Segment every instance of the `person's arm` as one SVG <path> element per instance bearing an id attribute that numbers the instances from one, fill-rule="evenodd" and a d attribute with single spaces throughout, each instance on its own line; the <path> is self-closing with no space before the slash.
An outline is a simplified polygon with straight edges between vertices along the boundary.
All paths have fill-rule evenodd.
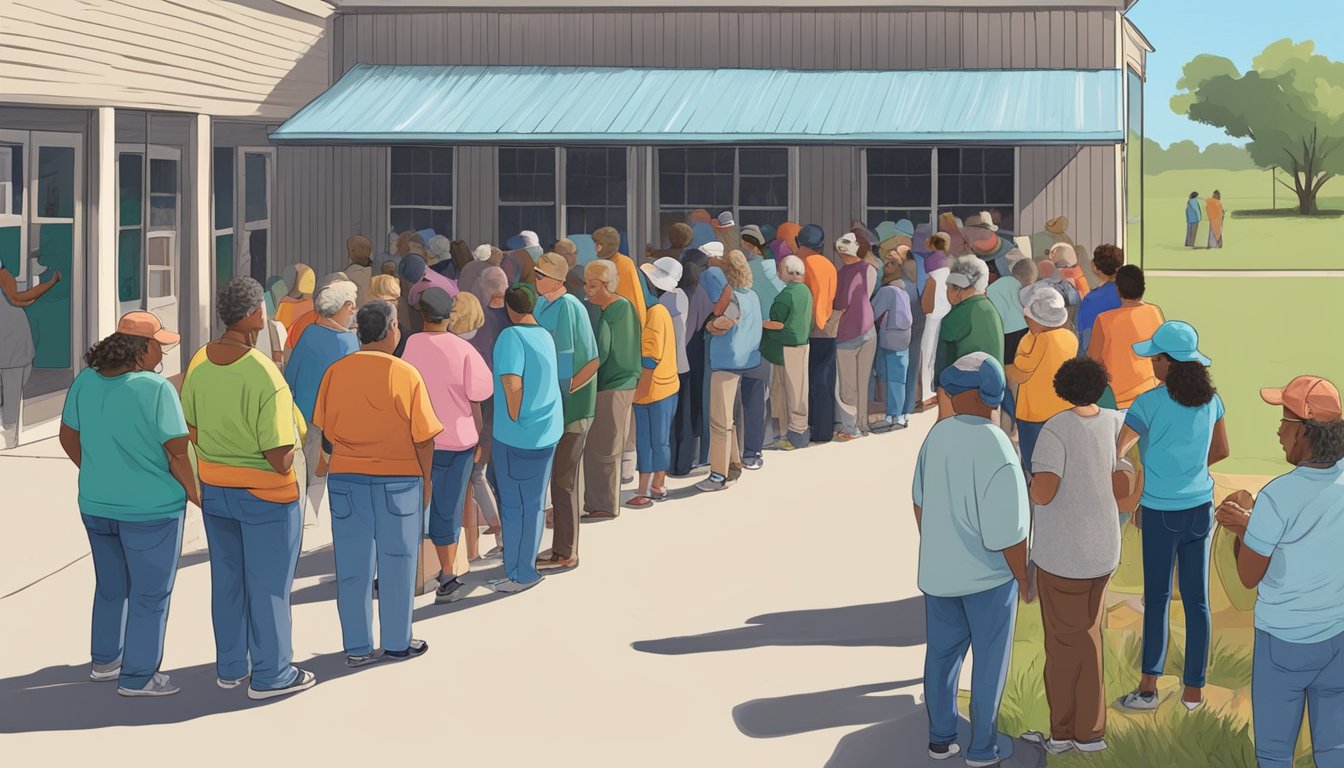
<path id="1" fill-rule="evenodd" d="M 1019 594 L 1022 600 L 1029 603 L 1033 601 L 1028 584 L 1027 568 L 1028 554 L 1027 540 L 1023 539 L 1022 541 L 1002 551 L 1003 556 L 1019 586 Z"/>
<path id="2" fill-rule="evenodd" d="M 1043 353 L 1038 354 L 1039 339 L 1035 334 L 1029 333 L 1021 340 L 1014 359 L 1005 369 L 1005 376 L 1009 382 L 1020 384 L 1028 380 L 1040 364 Z"/>
<path id="3" fill-rule="evenodd" d="M 429 508 L 432 496 L 432 477 L 434 450 L 434 438 L 421 442 L 415 443 L 416 456 L 421 472 L 423 492 L 423 507 Z"/>
<path id="4" fill-rule="evenodd" d="M 780 293 L 772 303 L 769 312 L 769 316 L 762 324 L 764 329 L 777 331 L 785 328 L 785 321 L 789 318 L 791 310 L 791 306 L 782 292 Z"/>
<path id="5" fill-rule="evenodd" d="M 1240 490 L 1227 497 L 1217 509 L 1215 515 L 1217 522 L 1235 535 L 1234 552 L 1239 579 L 1246 588 L 1256 588 L 1265 575 L 1273 552 L 1285 529 L 1284 523 L 1272 501 L 1263 491 L 1260 500 L 1255 500 L 1246 490 Z M 1262 511 L 1253 514 L 1257 505 Z"/>
<path id="6" fill-rule="evenodd" d="M 186 435 L 168 441 L 163 445 L 168 458 L 170 472 L 184 490 L 188 500 L 199 508 L 201 504 L 195 476 L 192 470 L 189 455 L 189 439 Z"/>
<path id="7" fill-rule="evenodd" d="M 1089 340 L 1086 350 L 1087 357 L 1098 363 L 1104 363 L 1102 356 L 1102 351 L 1104 348 L 1104 338 L 1103 325 L 1096 318 L 1091 327 Z"/>
<path id="8" fill-rule="evenodd" d="M 511 420 L 518 421 L 520 414 L 523 395 L 523 381 L 521 376 L 514 374 L 506 374 L 501 376 L 501 385 L 504 390 L 507 411 Z"/>
<path id="9" fill-rule="evenodd" d="M 1140 436 L 1127 422 L 1121 429 L 1117 442 L 1117 455 L 1122 456 L 1127 455 L 1140 440 Z"/>
<path id="10" fill-rule="evenodd" d="M 480 402 L 472 402 L 471 405 L 473 421 L 478 435 L 482 434 L 484 427 L 484 420 Z M 473 452 L 473 464 L 480 462 L 482 455 L 482 444 L 478 442 Z"/>
<path id="11" fill-rule="evenodd" d="M 599 359 L 595 357 L 585 365 L 579 371 L 571 380 L 570 392 L 573 393 L 578 391 L 591 381 L 597 372 L 600 364 Z"/>
<path id="12" fill-rule="evenodd" d="M 920 299 L 922 308 L 925 315 L 931 315 L 934 311 L 937 286 L 936 280 L 932 277 L 928 277 Z"/>
<path id="13" fill-rule="evenodd" d="M 1027 568 L 1030 516 L 1026 483 L 1018 461 L 1014 459 L 1002 465 L 990 478 L 982 490 L 976 489 L 980 496 L 977 513 L 980 537 L 984 548 L 1001 553 L 1018 583 L 1024 600 L 1028 597 Z"/>
<path id="14" fill-rule="evenodd" d="M 713 308 L 713 317 L 722 317 L 731 303 L 732 289 L 731 285 L 725 285 L 721 294 Z"/>
<path id="15" fill-rule="evenodd" d="M 282 475 L 286 474 L 292 469 L 295 451 L 295 446 L 290 444 L 263 451 L 263 455 L 276 473 Z"/>
<path id="16" fill-rule="evenodd" d="M 1031 501 L 1038 505 L 1050 504 L 1057 494 L 1061 483 L 1061 477 L 1051 472 L 1039 472 L 1032 475 L 1029 490 Z"/>
<path id="17" fill-rule="evenodd" d="M 30 306 L 61 281 L 62 277 L 60 271 L 55 271 L 51 280 L 40 283 L 22 291 L 18 291 L 16 277 L 7 269 L 0 268 L 0 287 L 10 304 L 21 308 Z"/>
<path id="18" fill-rule="evenodd" d="M 58 441 L 61 447 L 67 456 L 77 469 L 81 467 L 82 455 L 79 432 L 63 422 L 60 426 Z"/>
<path id="19" fill-rule="evenodd" d="M 1230 453 L 1230 447 L 1225 425 L 1224 418 L 1219 418 L 1214 426 L 1208 458 L 1208 465 L 1211 466 L 1229 457 Z"/>
<path id="20" fill-rule="evenodd" d="M 913 504 L 913 508 L 917 529 L 922 534 L 922 507 L 917 503 Z"/>

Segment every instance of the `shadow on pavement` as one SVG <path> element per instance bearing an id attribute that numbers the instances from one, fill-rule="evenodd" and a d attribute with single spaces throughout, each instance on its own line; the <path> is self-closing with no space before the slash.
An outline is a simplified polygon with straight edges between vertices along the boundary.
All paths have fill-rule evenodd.
<path id="1" fill-rule="evenodd" d="M 747 620 L 748 626 L 697 635 L 638 641 L 631 644 L 635 650 L 647 653 L 673 655 L 727 651 L 776 646 L 905 647 L 922 644 L 925 640 L 925 618 L 922 595 L 892 602 L 832 608 L 793 611 L 762 615 Z"/>

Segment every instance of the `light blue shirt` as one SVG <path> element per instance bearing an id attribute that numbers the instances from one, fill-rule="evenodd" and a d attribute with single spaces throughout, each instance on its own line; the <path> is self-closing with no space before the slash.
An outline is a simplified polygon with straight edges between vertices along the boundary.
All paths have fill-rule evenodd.
<path id="1" fill-rule="evenodd" d="M 1344 461 L 1328 469 L 1298 467 L 1268 484 L 1256 499 L 1244 539 L 1245 546 L 1271 560 L 1260 584 L 1254 613 L 1255 627 L 1289 643 L 1308 644 L 1325 641 L 1344 633 L 1344 569 L 1340 566 L 1341 547 L 1344 543 Z"/>
<path id="2" fill-rule="evenodd" d="M 990 284 L 986 292 L 987 297 L 998 312 L 1002 321 L 1004 334 L 1006 335 L 1025 330 L 1027 326 L 1020 297 L 1020 293 L 1023 287 L 1017 279 L 1012 277 L 1002 277 Z"/>
<path id="3" fill-rule="evenodd" d="M 494 390 L 499 396 L 493 411 L 493 438 L 513 448 L 534 449 L 548 447 L 558 443 L 563 431 L 563 408 L 557 372 L 555 344 L 546 329 L 533 325 L 515 325 L 501 331 L 494 348 Z M 505 374 L 522 377 L 523 395 L 517 421 L 510 417 L 502 378 Z"/>
<path id="4" fill-rule="evenodd" d="M 293 350 L 285 367 L 284 376 L 293 394 L 294 402 L 307 421 L 311 423 L 319 389 L 326 372 L 333 363 L 358 350 L 359 344 L 355 332 L 339 331 L 315 323 L 304 330 Z"/>
<path id="5" fill-rule="evenodd" d="M 987 419 L 959 414 L 936 424 L 929 432 L 920 451 L 914 475 L 913 502 L 922 508 L 918 586 L 923 593 L 938 597 L 962 597 L 998 587 L 1014 579 L 1002 552 L 1026 539 L 1029 528 L 1028 496 L 1021 464 L 1007 435 Z"/>
<path id="6" fill-rule="evenodd" d="M 1127 411 L 1125 424 L 1140 435 L 1140 454 L 1144 471 L 1144 485 L 1141 503 L 1146 508 L 1161 511 L 1182 511 L 1212 502 L 1214 483 L 1208 469 L 1208 456 L 1215 424 L 1224 417 L 1224 404 L 1216 393 L 1211 401 L 1200 407 L 1185 407 L 1173 399 L 1165 386 L 1160 386 L 1139 396 Z"/>
<path id="7" fill-rule="evenodd" d="M 1202 210 L 1198 198 L 1191 198 L 1188 202 L 1186 216 L 1188 225 L 1200 222 L 1202 218 Z"/>
<path id="8" fill-rule="evenodd" d="M 721 336 L 709 335 L 709 357 L 711 370 L 743 371 L 756 368 L 761 363 L 760 346 L 763 334 L 761 310 L 758 296 L 749 289 L 734 289 L 731 305 L 727 314 L 731 315 L 736 307 L 737 315 L 734 326 Z"/>

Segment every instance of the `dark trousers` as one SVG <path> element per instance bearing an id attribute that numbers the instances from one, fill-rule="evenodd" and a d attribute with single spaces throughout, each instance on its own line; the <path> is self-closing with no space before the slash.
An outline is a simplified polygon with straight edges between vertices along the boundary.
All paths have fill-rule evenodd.
<path id="1" fill-rule="evenodd" d="M 697 459 L 706 464 L 708 444 L 704 427 L 707 416 L 704 397 L 704 389 L 706 385 L 705 347 L 703 331 L 696 331 L 687 343 L 689 371 L 679 376 L 680 386 L 672 432 L 672 464 L 668 474 L 675 476 L 689 475 L 697 464 Z"/>
<path id="2" fill-rule="evenodd" d="M 837 371 L 835 338 L 810 338 L 809 343 L 809 416 L 811 431 L 811 441 L 822 443 L 831 441 L 834 435 L 835 419 L 835 395 Z"/>
<path id="3" fill-rule="evenodd" d="M 1005 334 L 1004 339 L 1005 351 L 1004 364 L 1011 364 L 1015 358 L 1018 346 L 1029 330 L 1024 328 L 1018 331 Z M 1082 355 L 1085 356 L 1085 348 Z"/>
<path id="4" fill-rule="evenodd" d="M 742 453 L 745 458 L 761 458 L 763 454 L 766 418 L 766 396 L 768 392 L 772 365 L 764 361 L 757 368 L 743 373 L 739 394 L 741 409 L 742 439 Z"/>
<path id="5" fill-rule="evenodd" d="M 1167 655 L 1169 610 L 1172 594 L 1173 569 L 1179 584 L 1186 620 L 1186 646 L 1183 682 L 1187 686 L 1204 687 L 1209 650 L 1211 619 L 1208 598 L 1208 581 L 1211 533 L 1213 525 L 1212 504 L 1207 503 L 1190 509 L 1175 511 L 1162 511 L 1142 507 L 1142 555 L 1144 578 L 1144 617 L 1142 673 L 1152 675 L 1163 675 Z"/>

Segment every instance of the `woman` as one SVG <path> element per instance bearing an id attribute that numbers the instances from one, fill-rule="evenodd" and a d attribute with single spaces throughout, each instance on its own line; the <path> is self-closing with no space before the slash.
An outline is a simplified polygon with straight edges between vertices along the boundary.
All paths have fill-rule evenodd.
<path id="1" fill-rule="evenodd" d="M 688 370 L 680 384 L 678 403 L 673 424 L 673 459 L 670 474 L 677 477 L 688 476 L 695 467 L 707 462 L 708 438 L 704 432 L 705 394 L 707 378 L 704 325 L 712 311 L 713 304 L 700 286 L 702 272 L 707 266 L 707 254 L 694 247 L 683 252 L 681 257 L 682 275 L 677 287 L 687 298 L 687 309 L 685 319 L 685 345 Z"/>
<path id="2" fill-rule="evenodd" d="M 213 622 L 217 652 L 217 684 L 228 690 L 249 682 L 248 697 L 259 701 L 304 690 L 315 685 L 314 673 L 292 666 L 290 594 L 302 536 L 301 495 L 294 464 L 304 437 L 302 424 L 296 424 L 292 394 L 274 363 L 254 348 L 258 334 L 266 331 L 262 286 L 248 277 L 236 277 L 220 289 L 216 309 L 227 331 L 195 353 L 182 384 L 182 406 L 195 449 L 202 488 L 201 504 L 210 556 Z"/>
<path id="3" fill-rule="evenodd" d="M 468 561 L 480 560 L 479 542 L 482 524 L 487 527 L 486 533 L 495 536 L 496 545 L 491 554 L 497 554 L 500 548 L 498 511 L 494 495 L 486 479 L 486 468 L 490 451 L 491 397 L 472 404 L 473 416 L 479 436 L 469 480 L 470 492 L 466 494 L 463 515 L 463 526 L 465 533 Z M 487 331 L 484 311 L 478 298 L 472 293 L 460 293 L 454 301 L 447 323 L 447 330 L 471 344 L 481 356 L 488 372 L 492 358 L 483 351 L 479 342 Z M 494 335 L 490 339 L 492 348 Z"/>
<path id="4" fill-rule="evenodd" d="M 79 470 L 79 509 L 90 543 L 95 575 L 92 626 L 92 681 L 119 680 L 117 693 L 124 696 L 167 696 L 180 691 L 159 669 L 172 589 L 180 552 L 186 501 L 201 505 L 188 455 L 188 429 L 173 385 L 155 372 L 166 350 L 180 341 L 179 335 L 163 329 L 160 321 L 150 313 L 134 312 L 121 317 L 116 332 L 94 345 L 83 358 L 88 367 L 77 376 L 66 396 L 59 437 L 62 449 Z"/>
<path id="5" fill-rule="evenodd" d="M 290 291 L 277 302 L 274 319 L 282 324 L 287 331 L 299 317 L 313 310 L 312 295 L 315 289 L 316 278 L 312 269 L 305 264 L 299 263 L 291 267 L 288 274 Z"/>
<path id="6" fill-rule="evenodd" d="M 723 274 L 731 291 L 729 308 L 722 314 L 705 323 L 705 330 L 710 335 L 708 360 L 710 371 L 710 476 L 695 486 L 702 491 L 723 491 L 740 476 L 743 466 L 742 453 L 761 446 L 739 446 L 735 420 L 735 406 L 740 390 L 745 434 L 753 433 L 750 423 L 753 419 L 764 422 L 764 387 L 761 381 L 743 376 L 759 365 L 761 358 L 759 349 L 763 330 L 759 299 L 753 291 L 751 271 L 742 252 L 734 250 L 728 253 L 723 265 Z"/>
<path id="7" fill-rule="evenodd" d="M 911 343 L 908 355 L 903 413 L 907 417 L 914 413 L 920 394 L 920 383 L 923 339 L 927 321 L 920 294 L 921 284 L 918 280 L 918 272 L 920 268 L 917 256 L 906 246 L 902 246 L 905 259 L 902 264 L 903 288 L 909 298 L 912 318 L 911 329 Z"/>
<path id="8" fill-rule="evenodd" d="M 52 279 L 22 291 L 18 290 L 16 278 L 4 265 L 0 263 L 0 431 L 3 435 L 3 442 L 0 446 L 6 449 L 17 447 L 18 431 L 21 418 L 22 392 L 30 375 L 35 355 L 35 348 L 28 318 L 23 308 L 30 306 L 62 280 L 60 271 L 53 272 Z"/>
<path id="9" fill-rule="evenodd" d="M 372 277 L 370 283 L 370 299 L 386 301 L 395 305 L 399 301 L 401 294 L 401 287 L 399 279 L 395 275 L 377 274 Z"/>
<path id="10" fill-rule="evenodd" d="M 1158 328 L 1151 339 L 1134 344 L 1134 352 L 1151 359 L 1159 386 L 1139 396 L 1128 409 L 1116 452 L 1123 457 L 1137 442 L 1145 477 L 1141 503 L 1133 522 L 1142 529 L 1145 608 L 1141 681 L 1137 689 L 1121 698 L 1116 706 L 1131 711 L 1152 711 L 1158 706 L 1157 681 L 1165 666 L 1168 637 L 1167 619 L 1174 566 L 1186 616 L 1186 638 L 1183 704 L 1192 711 L 1202 705 L 1211 623 L 1207 591 L 1214 482 L 1208 468 L 1230 455 L 1224 419 L 1224 407 L 1206 367 L 1212 362 L 1198 351 L 1198 336 L 1193 326 L 1170 320 Z"/>
<path id="11" fill-rule="evenodd" d="M 885 416 L 872 427 L 878 432 L 907 428 L 908 424 L 906 386 L 912 323 L 911 300 L 903 281 L 902 258 L 883 263 L 882 286 L 871 299 L 872 313 L 878 333 L 878 369 L 885 384 Z"/>
<path id="12" fill-rule="evenodd" d="M 951 265 L 947 253 L 950 243 L 948 235 L 939 231 L 927 239 L 926 246 L 930 252 L 924 258 L 924 266 L 927 276 L 921 295 L 921 307 L 925 322 L 920 351 L 920 370 L 921 376 L 920 401 L 925 408 L 937 405 L 934 371 L 941 322 L 951 309 L 951 305 L 947 297 L 946 284 Z"/>
<path id="13" fill-rule="evenodd" d="M 675 300 L 681 292 L 678 286 L 683 268 L 675 259 L 664 257 L 640 266 L 649 283 L 658 294 L 658 301 L 650 306 L 641 335 L 641 372 L 634 396 L 634 412 L 636 424 L 638 486 L 636 496 L 625 503 L 630 507 L 643 508 L 667 497 L 665 478 L 672 461 L 671 430 L 681 384 L 684 356 L 681 340 L 684 336 L 684 326 L 679 327 L 665 300 L 669 296 L 673 297 L 673 309 L 683 311 Z"/>
<path id="14" fill-rule="evenodd" d="M 837 383 L 835 402 L 841 424 L 834 437 L 837 441 L 848 442 L 869 433 L 869 385 L 874 365 L 877 343 L 871 299 L 875 280 L 870 281 L 871 266 L 863 257 L 862 241 L 850 232 L 836 240 L 835 247 L 842 263 L 838 271 L 836 294 L 831 307 L 840 314 L 836 333 Z"/>
<path id="15" fill-rule="evenodd" d="M 1015 415 L 1020 450 L 1024 469 L 1031 467 L 1035 444 L 1044 425 L 1051 417 L 1070 409 L 1070 403 L 1055 392 L 1055 376 L 1064 362 L 1077 356 L 1078 338 L 1067 328 L 1068 314 L 1063 297 L 1051 286 L 1041 283 L 1034 283 L 1021 291 L 1021 301 L 1029 332 L 1019 343 L 1014 360 L 1006 370 L 1007 378 L 1018 385 Z"/>

